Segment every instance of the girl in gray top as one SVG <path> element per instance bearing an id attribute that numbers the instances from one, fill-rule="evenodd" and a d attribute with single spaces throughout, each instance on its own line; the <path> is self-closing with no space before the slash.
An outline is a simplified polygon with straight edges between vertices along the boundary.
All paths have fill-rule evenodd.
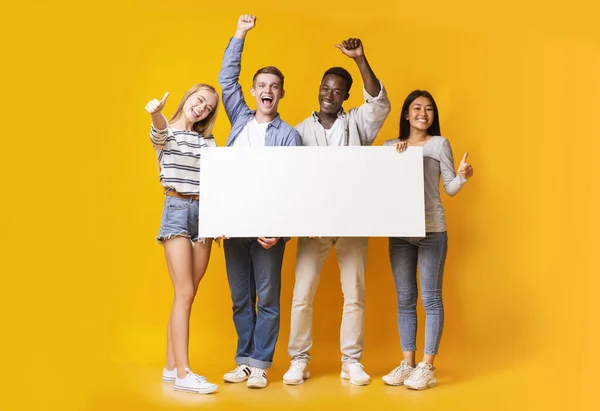
<path id="1" fill-rule="evenodd" d="M 383 377 L 383 381 L 389 385 L 404 385 L 412 389 L 424 389 L 437 385 L 433 364 L 440 342 L 444 319 L 442 296 L 442 278 L 447 249 L 446 221 L 440 197 L 439 182 L 441 176 L 446 193 L 451 196 L 456 195 L 473 174 L 473 169 L 467 162 L 467 152 L 463 157 L 456 173 L 450 141 L 441 136 L 438 111 L 434 99 L 428 91 L 416 90 L 408 95 L 402 107 L 399 138 L 386 141 L 385 146 L 395 146 L 400 153 L 408 146 L 423 146 L 426 232 L 426 237 L 405 237 L 389 239 L 389 255 L 397 291 L 398 313 L 398 325 L 404 359 L 399 366 Z M 416 277 L 417 265 L 419 269 L 422 299 L 426 315 L 424 358 L 417 366 L 415 363 L 416 337 L 417 320 L 416 307 L 418 290 Z"/>

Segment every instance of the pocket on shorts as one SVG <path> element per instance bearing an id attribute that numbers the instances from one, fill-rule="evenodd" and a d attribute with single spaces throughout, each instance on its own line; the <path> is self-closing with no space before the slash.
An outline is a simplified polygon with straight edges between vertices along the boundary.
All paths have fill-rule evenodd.
<path id="1" fill-rule="evenodd" d="M 171 211 L 175 211 L 186 210 L 188 209 L 190 205 L 190 201 L 185 199 L 181 199 L 176 197 L 168 197 L 169 199 L 167 206 L 168 210 Z"/>

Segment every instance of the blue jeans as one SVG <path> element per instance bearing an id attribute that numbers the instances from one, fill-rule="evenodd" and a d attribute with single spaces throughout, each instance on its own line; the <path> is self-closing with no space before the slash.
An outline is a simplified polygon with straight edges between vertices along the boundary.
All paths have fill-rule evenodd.
<path id="1" fill-rule="evenodd" d="M 233 319 L 238 337 L 238 342 L 235 360 L 238 365 L 245 364 L 255 367 L 266 369 L 271 367 L 280 326 L 280 306 L 281 270 L 285 247 L 285 242 L 281 238 L 271 249 L 265 249 L 257 242 L 256 238 L 233 238 L 224 241 L 224 249 L 227 273 L 233 305 Z M 255 308 L 258 295 L 258 313 Z"/>
<path id="2" fill-rule="evenodd" d="M 416 338 L 417 324 L 416 307 L 418 292 L 416 275 L 418 263 L 420 277 L 421 295 L 426 315 L 425 328 L 425 343 L 424 354 L 429 355 L 437 355 L 444 322 L 444 313 L 442 297 L 442 284 L 444 265 L 447 252 L 447 232 L 428 232 L 425 237 L 402 237 L 389 239 L 389 253 L 392 270 L 396 286 L 397 298 L 398 322 L 402 351 L 416 351 Z"/>

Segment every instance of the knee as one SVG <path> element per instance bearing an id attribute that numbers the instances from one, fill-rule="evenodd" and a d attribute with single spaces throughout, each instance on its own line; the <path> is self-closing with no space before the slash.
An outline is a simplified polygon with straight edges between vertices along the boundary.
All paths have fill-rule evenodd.
<path id="1" fill-rule="evenodd" d="M 397 290 L 397 298 L 398 306 L 399 310 L 413 310 L 416 308 L 417 298 L 417 292 L 412 290 Z"/>
<path id="2" fill-rule="evenodd" d="M 279 310 L 280 300 L 280 293 L 278 289 L 270 289 L 268 290 L 259 290 L 258 295 L 258 304 L 259 308 L 266 309 L 270 309 L 273 307 L 277 307 Z"/>
<path id="3" fill-rule="evenodd" d="M 305 308 L 312 307 L 313 302 L 315 293 L 315 289 L 312 285 L 304 286 L 300 285 L 295 287 L 292 299 L 292 306 L 295 308 Z"/>
<path id="4" fill-rule="evenodd" d="M 357 286 L 350 289 L 346 288 L 343 290 L 344 302 L 344 306 L 351 306 L 359 308 L 364 308 L 364 288 L 357 284 Z"/>
<path id="5" fill-rule="evenodd" d="M 175 305 L 187 307 L 191 306 L 194 300 L 195 296 L 195 292 L 194 288 L 190 286 L 191 287 L 186 287 L 175 291 Z"/>
<path id="6" fill-rule="evenodd" d="M 271 320 L 275 320 L 279 321 L 280 315 L 280 304 L 278 299 L 268 299 L 264 301 L 260 301 L 259 297 L 258 308 L 258 313 Z"/>
<path id="7" fill-rule="evenodd" d="M 443 313 L 443 302 L 442 298 L 441 291 L 433 290 L 435 291 L 422 291 L 422 296 L 423 306 L 426 314 L 434 314 L 432 315 Z"/>

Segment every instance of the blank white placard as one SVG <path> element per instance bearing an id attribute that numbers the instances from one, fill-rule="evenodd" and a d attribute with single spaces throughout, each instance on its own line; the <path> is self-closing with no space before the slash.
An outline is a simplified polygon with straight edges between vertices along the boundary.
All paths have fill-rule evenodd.
<path id="1" fill-rule="evenodd" d="M 423 165 L 423 151 L 421 147 L 409 147 L 405 153 L 397 153 L 393 147 L 221 147 L 217 148 L 203 148 L 201 159 L 200 186 L 199 231 L 200 237 L 246 237 L 269 236 L 279 237 L 306 236 L 425 236 Z"/>

